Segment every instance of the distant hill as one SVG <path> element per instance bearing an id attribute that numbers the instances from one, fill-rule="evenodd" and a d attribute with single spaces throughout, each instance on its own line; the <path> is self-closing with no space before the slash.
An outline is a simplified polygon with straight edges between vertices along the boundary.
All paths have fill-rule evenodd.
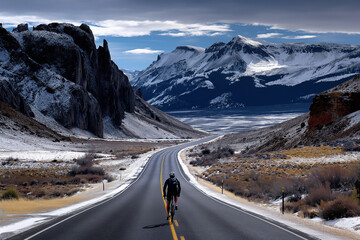
<path id="1" fill-rule="evenodd" d="M 91 29 L 85 23 L 78 27 L 71 24 L 59 23 L 37 25 L 33 30 L 29 30 L 27 24 L 21 24 L 11 32 L 0 26 L 0 102 L 1 102 L 50 128 L 65 135 L 71 135 L 84 130 L 97 137 L 174 138 L 187 138 L 203 136 L 205 134 L 194 130 L 189 126 L 184 124 L 149 105 L 142 99 L 136 95 L 126 75 L 118 69 L 117 65 L 112 61 L 106 40 L 105 39 L 102 46 L 96 47 Z"/>
<path id="2" fill-rule="evenodd" d="M 146 69 L 138 74 L 133 81 L 134 86 L 141 89 L 144 97 L 151 104 L 162 109 L 172 110 L 177 109 L 218 108 L 230 108 L 242 106 L 249 106 L 279 104 L 286 104 L 294 102 L 310 102 L 313 96 L 325 90 L 335 86 L 351 78 L 360 72 L 360 46 L 354 45 L 345 45 L 325 43 L 317 44 L 293 43 L 295 44 L 285 43 L 277 44 L 249 39 L 242 36 L 236 36 L 228 43 L 218 42 L 205 49 L 191 46 L 181 46 L 169 53 L 162 54 Z"/>
<path id="3" fill-rule="evenodd" d="M 244 153 L 248 153 L 274 151 L 307 145 L 332 144 L 336 146 L 345 144 L 347 148 L 351 149 L 360 140 L 360 75 L 331 89 L 323 92 L 315 96 L 310 107 L 310 112 L 290 120 L 271 127 L 264 128 L 246 132 L 236 133 L 226 135 L 217 141 L 210 144 L 216 146 L 224 146 L 229 145 L 237 151 L 241 151 Z"/>

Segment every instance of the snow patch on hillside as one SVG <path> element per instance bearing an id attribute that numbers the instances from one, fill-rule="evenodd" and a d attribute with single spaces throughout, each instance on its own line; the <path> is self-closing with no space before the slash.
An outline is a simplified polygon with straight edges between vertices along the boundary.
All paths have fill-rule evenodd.
<path id="1" fill-rule="evenodd" d="M 139 137 L 147 139 L 150 138 L 176 138 L 176 136 L 156 126 L 141 120 L 141 119 L 136 116 L 136 114 L 126 113 L 125 114 L 125 118 L 123 121 L 122 125 L 122 129 L 124 129 L 129 132 L 135 136 L 139 136 Z"/>
<path id="2" fill-rule="evenodd" d="M 347 115 L 346 118 L 346 119 L 350 120 L 349 124 L 348 125 L 345 130 L 345 131 L 351 128 L 360 123 L 360 110 L 358 111 L 357 111 Z"/>
<path id="3" fill-rule="evenodd" d="M 255 41 L 249 38 L 244 37 L 244 36 L 239 35 L 235 38 L 238 39 L 239 39 L 246 44 L 247 44 L 257 47 L 262 45 L 263 44 L 257 41 Z"/>
<path id="4" fill-rule="evenodd" d="M 210 101 L 210 105 L 220 104 L 221 105 L 225 105 L 227 104 L 229 99 L 232 95 L 232 93 L 230 92 L 226 93 L 224 93 L 221 95 L 215 98 Z"/>
<path id="5" fill-rule="evenodd" d="M 353 77 L 357 75 L 358 74 L 351 73 L 350 74 L 346 74 L 338 76 L 330 77 L 325 78 L 318 81 L 317 82 L 317 83 L 324 82 L 328 82 L 341 80 L 341 79 Z"/>
<path id="6" fill-rule="evenodd" d="M 275 70 L 288 67 L 287 65 L 280 65 L 277 60 L 272 59 L 274 60 L 266 61 L 262 60 L 256 63 L 250 62 L 247 67 L 245 72 L 244 75 L 249 75 L 258 74 L 265 75 L 269 72 L 271 72 Z"/>

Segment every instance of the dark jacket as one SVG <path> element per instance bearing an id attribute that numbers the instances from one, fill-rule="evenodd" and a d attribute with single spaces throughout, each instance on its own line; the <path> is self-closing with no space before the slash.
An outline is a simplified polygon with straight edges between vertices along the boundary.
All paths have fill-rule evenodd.
<path id="1" fill-rule="evenodd" d="M 181 188 L 180 182 L 176 178 L 170 179 L 172 178 L 168 178 L 165 182 L 163 188 L 163 194 L 167 196 L 167 199 L 171 199 L 171 196 L 180 196 Z M 170 181 L 176 181 L 176 184 L 174 184 Z M 177 187 L 171 187 L 175 185 L 177 185 Z"/>

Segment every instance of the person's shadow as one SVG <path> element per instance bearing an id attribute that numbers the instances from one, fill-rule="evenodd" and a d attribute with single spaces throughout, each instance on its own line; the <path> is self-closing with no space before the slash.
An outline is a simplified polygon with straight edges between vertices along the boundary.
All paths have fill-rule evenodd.
<path id="1" fill-rule="evenodd" d="M 151 229 L 165 226 L 169 226 L 169 222 L 165 222 L 167 223 L 156 224 L 150 225 L 143 227 L 143 229 Z"/>

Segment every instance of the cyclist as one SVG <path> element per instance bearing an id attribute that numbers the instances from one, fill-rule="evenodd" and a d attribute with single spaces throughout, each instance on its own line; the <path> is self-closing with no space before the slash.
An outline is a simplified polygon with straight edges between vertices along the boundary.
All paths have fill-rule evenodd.
<path id="1" fill-rule="evenodd" d="M 176 204 L 175 207 L 176 211 L 178 207 L 177 205 L 178 197 L 180 197 L 181 188 L 180 183 L 176 177 L 175 179 L 175 175 L 174 171 L 169 173 L 169 177 L 165 182 L 163 187 L 163 191 L 164 199 L 166 198 L 167 199 L 167 203 L 166 207 L 168 215 L 167 219 L 169 219 L 169 213 L 171 197 L 174 196 L 175 204 Z"/>

